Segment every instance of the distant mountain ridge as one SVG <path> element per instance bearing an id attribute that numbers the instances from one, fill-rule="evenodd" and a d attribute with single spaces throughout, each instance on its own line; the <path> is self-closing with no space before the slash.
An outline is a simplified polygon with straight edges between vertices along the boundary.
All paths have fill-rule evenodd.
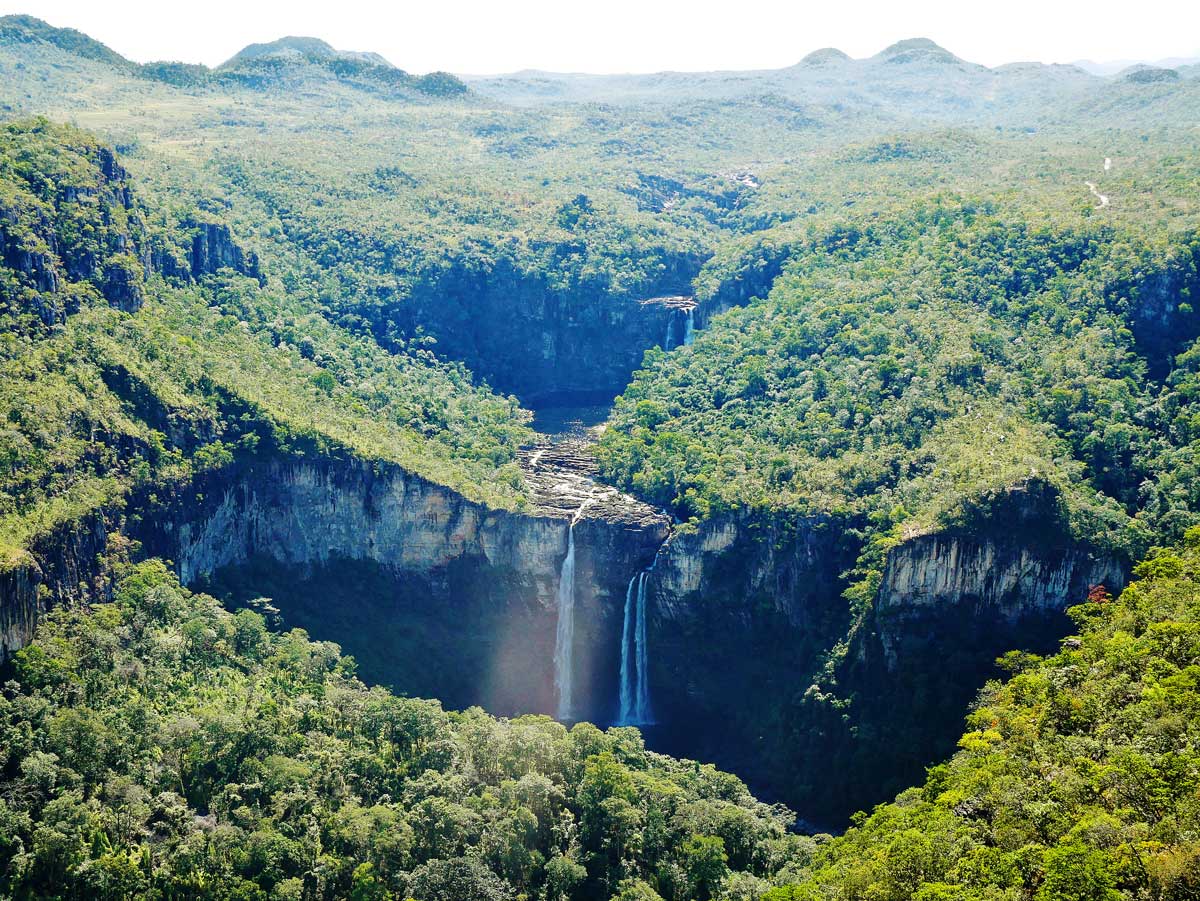
<path id="1" fill-rule="evenodd" d="M 257 92 L 308 90 L 337 85 L 401 101 L 465 96 L 470 90 L 487 99 L 522 107 L 553 103 L 655 104 L 700 101 L 717 103 L 748 99 L 787 111 L 797 124 L 865 115 L 881 121 L 909 117 L 928 122 L 972 122 L 1028 129 L 1055 117 L 1056 111 L 1098 104 L 1133 109 L 1149 100 L 1152 92 L 1182 92 L 1189 98 L 1199 80 L 1196 66 L 1172 68 L 1142 66 L 1101 77 L 1079 66 L 1022 62 L 990 67 L 963 59 L 926 37 L 900 39 L 872 56 L 857 59 L 830 46 L 809 53 L 793 66 L 778 69 L 598 75 L 527 70 L 509 74 L 456 76 L 440 71 L 416 77 L 373 51 L 340 51 L 321 38 L 294 35 L 248 45 L 216 68 L 179 62 L 136 63 L 79 31 L 54 27 L 27 14 L 0 17 L 0 45 L 19 47 L 41 46 L 191 92 L 224 86 Z"/>
<path id="2" fill-rule="evenodd" d="M 0 17 L 0 44 L 45 42 L 82 57 L 95 60 L 126 69 L 135 68 L 137 64 L 98 41 L 79 31 L 69 28 L 58 28 L 30 15 L 18 14 Z"/>
<path id="3" fill-rule="evenodd" d="M 1072 64 L 1094 75 L 1103 77 L 1120 75 L 1135 67 L 1143 67 L 1171 69 L 1195 65 L 1200 62 L 1200 51 L 1196 55 L 1169 57 L 1155 60 L 1139 59 L 1128 59 L 1101 61 L 1095 61 L 1088 59 L 1074 61 Z"/>
<path id="4" fill-rule="evenodd" d="M 1074 68 L 1097 77 L 1121 77 L 1136 68 L 1185 69 L 1200 64 L 1200 54 L 1169 57 L 1155 60 L 1129 59 L 1099 61 L 1084 59 L 1065 64 L 1013 61 L 988 67 L 962 58 L 928 38 L 914 37 L 897 41 L 870 57 L 856 58 L 835 47 L 826 47 L 811 51 L 792 66 L 777 70 L 713 70 L 706 72 L 606 73 L 558 72 L 548 70 L 526 69 L 502 73 L 462 73 L 461 78 L 472 81 L 505 78 L 549 77 L 630 78 L 671 75 L 754 74 L 792 68 L 881 61 L 926 62 L 954 62 L 994 71 L 1028 65 L 1052 69 Z M 249 44 L 212 70 L 200 64 L 177 61 L 147 63 L 151 66 L 167 65 L 216 71 L 263 59 L 306 59 L 354 61 L 382 67 L 399 68 L 378 52 L 338 50 L 320 37 L 289 35 L 272 41 Z M 138 64 L 99 41 L 73 28 L 59 28 L 29 14 L 12 14 L 0 17 L 0 44 L 44 42 L 80 56 L 125 68 L 139 68 Z"/>
<path id="5" fill-rule="evenodd" d="M 271 42 L 250 44 L 214 70 L 202 65 L 171 61 L 155 61 L 142 65 L 126 58 L 102 43 L 74 29 L 55 27 L 30 15 L 0 16 L 0 45 L 50 45 L 73 55 L 181 88 L 202 88 L 217 82 L 231 82 L 253 89 L 267 89 L 285 79 L 314 74 L 376 91 L 405 92 L 443 97 L 465 94 L 467 87 L 452 74 L 440 72 L 415 76 L 395 66 L 381 55 L 373 52 L 339 51 L 323 40 L 314 37 L 288 36 Z"/>

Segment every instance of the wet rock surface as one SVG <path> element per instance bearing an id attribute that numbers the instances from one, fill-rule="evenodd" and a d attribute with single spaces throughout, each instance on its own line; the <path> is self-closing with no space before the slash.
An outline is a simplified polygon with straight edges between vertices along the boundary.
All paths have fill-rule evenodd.
<path id="1" fill-rule="evenodd" d="M 640 527 L 668 526 L 670 521 L 668 516 L 641 501 L 610 486 L 600 484 L 596 479 L 598 469 L 590 449 L 604 425 L 587 426 L 582 418 L 567 421 L 565 430 L 555 433 L 542 433 L 537 443 L 520 451 L 520 463 L 532 496 L 532 509 L 535 515 L 572 518 L 578 513 L 581 519 L 590 519 Z"/>

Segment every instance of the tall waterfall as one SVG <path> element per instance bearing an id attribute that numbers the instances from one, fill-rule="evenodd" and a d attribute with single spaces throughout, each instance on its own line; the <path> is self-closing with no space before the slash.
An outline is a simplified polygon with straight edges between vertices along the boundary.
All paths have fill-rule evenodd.
<path id="1" fill-rule="evenodd" d="M 557 617 L 556 640 L 554 655 L 555 683 L 558 695 L 557 716 L 558 720 L 570 720 L 572 713 L 572 688 L 575 592 L 575 551 L 574 528 L 578 513 L 569 526 L 568 550 L 561 566 L 557 597 Z"/>
<path id="2" fill-rule="evenodd" d="M 667 323 L 663 345 L 664 351 L 670 351 L 672 348 L 674 317 L 674 309 L 668 309 Z"/>
<path id="3" fill-rule="evenodd" d="M 692 344 L 694 339 L 694 329 L 695 307 L 688 309 L 686 315 L 684 336 L 683 343 L 686 346 Z"/>
<path id="4" fill-rule="evenodd" d="M 619 709 L 618 723 L 622 725 L 642 725 L 654 722 L 649 699 L 646 600 L 646 587 L 651 570 L 645 570 L 635 575 L 629 583 L 625 604 L 621 647 Z"/>

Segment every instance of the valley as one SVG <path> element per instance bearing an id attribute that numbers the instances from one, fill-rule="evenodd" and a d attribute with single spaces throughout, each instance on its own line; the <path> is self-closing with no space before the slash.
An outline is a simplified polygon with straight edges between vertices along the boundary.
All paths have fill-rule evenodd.
<path id="1" fill-rule="evenodd" d="M 0 667 L 0 897 L 663 901 L 1187 899 L 1196 879 L 1195 554 L 1200 515 L 1200 312 L 1200 142 L 1196 72 L 1142 68 L 1104 77 L 1072 66 L 972 64 L 926 39 L 903 40 L 863 60 L 827 48 L 781 70 L 616 76 L 408 74 L 374 53 L 345 53 L 314 37 L 250 45 L 219 67 L 133 62 L 81 33 L 10 15 L 0 25 Z"/>

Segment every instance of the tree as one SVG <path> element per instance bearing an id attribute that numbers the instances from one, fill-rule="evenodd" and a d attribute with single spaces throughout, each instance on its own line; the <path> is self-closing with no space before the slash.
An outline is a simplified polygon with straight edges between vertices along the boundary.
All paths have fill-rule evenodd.
<path id="1" fill-rule="evenodd" d="M 638 879 L 626 879 L 619 884 L 617 893 L 612 901 L 663 901 L 662 897 L 643 881 Z"/>
<path id="2" fill-rule="evenodd" d="M 1121 893 L 1116 890 L 1116 883 L 1106 855 L 1101 851 L 1087 848 L 1081 845 L 1066 845 L 1049 849 L 1044 856 L 1045 878 L 1036 895 L 1037 901 L 1121 901 Z"/>
<path id="3" fill-rule="evenodd" d="M 513 891 L 478 859 L 461 857 L 448 860 L 434 860 L 423 865 L 414 872 L 410 880 L 410 893 L 416 901 L 510 901 L 513 896 Z"/>
<path id="4" fill-rule="evenodd" d="M 718 892 L 729 872 L 728 861 L 723 840 L 717 836 L 705 835 L 693 835 L 683 846 L 684 865 L 692 892 L 699 901 L 707 901 Z"/>
<path id="5" fill-rule="evenodd" d="M 355 867 L 352 877 L 350 901 L 390 901 L 392 896 L 386 885 L 376 872 L 373 863 L 365 862 Z"/>
<path id="6" fill-rule="evenodd" d="M 547 895 L 549 901 L 564 901 L 572 896 L 573 890 L 587 878 L 587 870 L 576 861 L 566 856 L 559 855 L 550 859 L 546 865 L 546 873 Z"/>

